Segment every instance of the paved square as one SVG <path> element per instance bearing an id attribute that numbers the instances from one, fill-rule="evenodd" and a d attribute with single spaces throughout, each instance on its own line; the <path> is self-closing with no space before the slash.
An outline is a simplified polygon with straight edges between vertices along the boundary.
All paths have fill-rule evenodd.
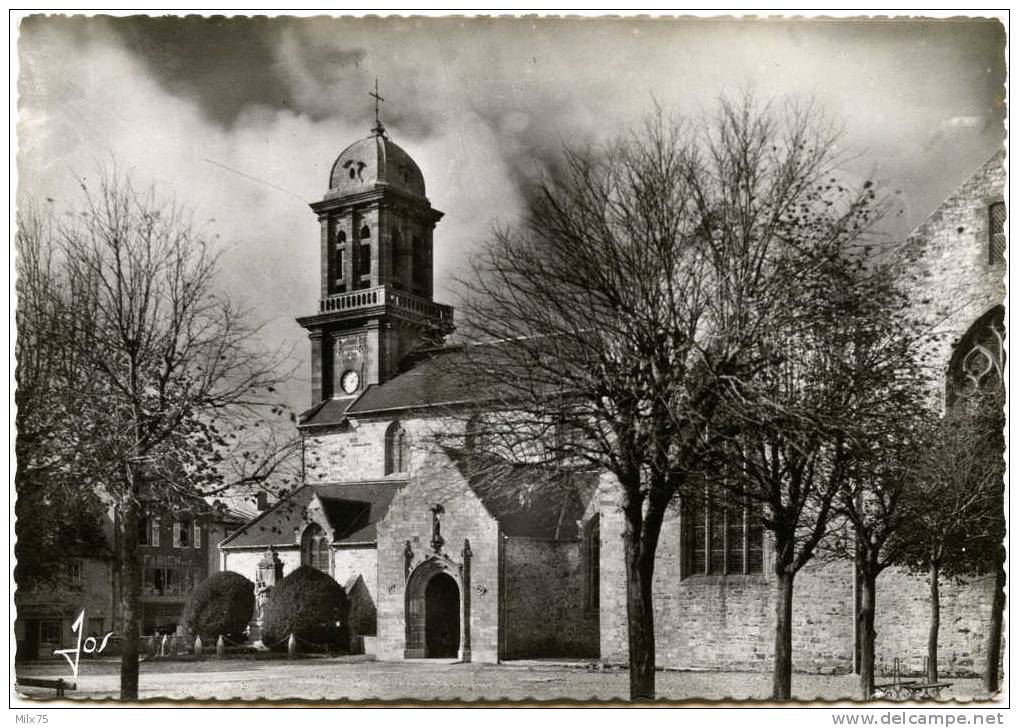
<path id="1" fill-rule="evenodd" d="M 380 662 L 361 657 L 280 659 L 210 658 L 201 661 L 153 660 L 141 664 L 140 699 L 293 700 L 347 700 L 558 700 L 625 699 L 629 689 L 627 671 L 618 669 L 599 670 L 556 663 L 512 662 L 499 665 L 457 664 L 448 661 Z M 657 676 L 658 696 L 666 701 L 767 699 L 771 688 L 771 673 L 661 672 Z M 856 675 L 829 676 L 793 674 L 793 693 L 800 700 L 854 699 L 857 688 Z M 75 693 L 67 695 L 76 699 L 116 698 L 120 665 L 113 660 L 82 663 Z M 70 678 L 63 661 L 18 665 L 18 674 L 27 677 Z M 942 696 L 965 701 L 986 699 L 978 679 L 947 680 L 954 684 Z M 31 697 L 52 697 L 52 691 L 26 688 L 20 692 Z"/>

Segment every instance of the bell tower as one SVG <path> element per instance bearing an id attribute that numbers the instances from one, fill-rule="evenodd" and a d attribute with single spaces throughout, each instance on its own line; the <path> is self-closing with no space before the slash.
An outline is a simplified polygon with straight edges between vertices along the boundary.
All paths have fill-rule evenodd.
<path id="1" fill-rule="evenodd" d="M 347 147 L 333 163 L 324 199 L 311 204 L 320 224 L 321 293 L 318 313 L 297 320 L 310 333 L 312 365 L 312 407 L 328 399 L 353 399 L 371 385 L 382 383 L 396 374 L 399 361 L 417 347 L 438 344 L 453 330 L 453 308 L 433 301 L 433 229 L 444 213 L 434 210 L 426 196 L 423 175 L 411 157 L 390 139 L 378 116 L 378 97 L 376 89 L 376 123 L 369 136 Z"/>

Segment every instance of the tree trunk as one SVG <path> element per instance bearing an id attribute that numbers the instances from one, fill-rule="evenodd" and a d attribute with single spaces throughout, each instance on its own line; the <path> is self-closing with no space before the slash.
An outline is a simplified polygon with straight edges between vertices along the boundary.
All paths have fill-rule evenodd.
<path id="1" fill-rule="evenodd" d="M 940 572 L 939 565 L 933 561 L 930 566 L 929 578 L 930 582 L 931 614 L 928 639 L 927 682 L 933 684 L 938 682 L 938 651 L 940 620 L 940 595 L 939 584 Z"/>
<path id="2" fill-rule="evenodd" d="M 648 515 L 642 519 L 642 504 L 637 498 L 635 503 L 624 505 L 625 528 L 624 537 L 626 572 L 630 689 L 630 700 L 653 700 L 655 696 L 655 650 L 653 596 L 652 590 L 654 567 L 654 558 L 663 514 L 650 505 Z"/>
<path id="3" fill-rule="evenodd" d="M 858 622 L 861 654 L 860 659 L 860 682 L 861 696 L 863 700 L 869 700 L 873 697 L 875 680 L 875 639 L 876 577 L 871 569 L 865 567 L 862 571 L 861 588 L 861 601 Z"/>
<path id="4" fill-rule="evenodd" d="M 1002 548 L 999 556 L 992 605 L 992 612 L 989 633 L 987 655 L 987 663 L 985 667 L 985 689 L 992 694 L 998 692 L 1001 658 L 1001 649 L 1005 596 L 1004 589 L 1006 581 L 1006 575 L 1003 567 L 1004 559 L 1004 549 Z"/>
<path id="5" fill-rule="evenodd" d="M 792 648 L 792 608 L 794 579 L 795 574 L 780 566 L 777 570 L 777 589 L 773 681 L 773 699 L 778 700 L 791 700 Z"/>
<path id="6" fill-rule="evenodd" d="M 138 527 L 140 515 L 136 504 L 128 503 L 121 507 L 118 520 L 120 525 L 119 543 L 120 549 L 116 555 L 120 568 L 120 587 L 119 602 L 121 647 L 120 700 L 138 700 L 139 666 L 139 605 L 138 600 L 141 584 L 140 568 L 137 553 Z"/>

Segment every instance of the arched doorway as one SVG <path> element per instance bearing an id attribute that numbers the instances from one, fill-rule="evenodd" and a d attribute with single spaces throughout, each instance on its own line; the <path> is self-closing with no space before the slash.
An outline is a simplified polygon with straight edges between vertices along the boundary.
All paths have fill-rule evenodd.
<path id="1" fill-rule="evenodd" d="M 438 573 L 429 580 L 425 589 L 425 656 L 431 658 L 457 657 L 460 641 L 460 593 L 456 581 L 446 573 Z"/>
<path id="2" fill-rule="evenodd" d="M 470 636 L 465 624 L 469 617 L 469 600 L 464 599 L 465 589 L 460 581 L 464 577 L 458 565 L 443 557 L 432 557 L 419 564 L 409 575 L 405 592 L 406 640 L 404 654 L 405 658 L 458 658 L 470 662 Z"/>

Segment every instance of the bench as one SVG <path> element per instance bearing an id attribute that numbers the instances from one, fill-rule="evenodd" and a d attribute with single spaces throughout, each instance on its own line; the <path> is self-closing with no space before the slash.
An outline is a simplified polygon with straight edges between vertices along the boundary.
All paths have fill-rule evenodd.
<path id="1" fill-rule="evenodd" d="M 911 697 L 922 700 L 940 699 L 940 693 L 942 689 L 951 687 L 951 683 L 926 683 L 924 684 L 912 684 L 907 686 L 907 690 L 911 693 Z"/>
<path id="2" fill-rule="evenodd" d="M 874 685 L 874 697 L 879 699 L 882 698 L 903 699 L 912 694 L 908 692 L 916 681 L 897 681 L 890 683 Z"/>
<path id="3" fill-rule="evenodd" d="M 76 683 L 70 683 L 62 679 L 54 679 L 30 678 L 16 677 L 15 682 L 16 686 L 27 687 L 36 687 L 56 690 L 56 697 L 64 697 L 65 690 L 76 691 Z"/>

